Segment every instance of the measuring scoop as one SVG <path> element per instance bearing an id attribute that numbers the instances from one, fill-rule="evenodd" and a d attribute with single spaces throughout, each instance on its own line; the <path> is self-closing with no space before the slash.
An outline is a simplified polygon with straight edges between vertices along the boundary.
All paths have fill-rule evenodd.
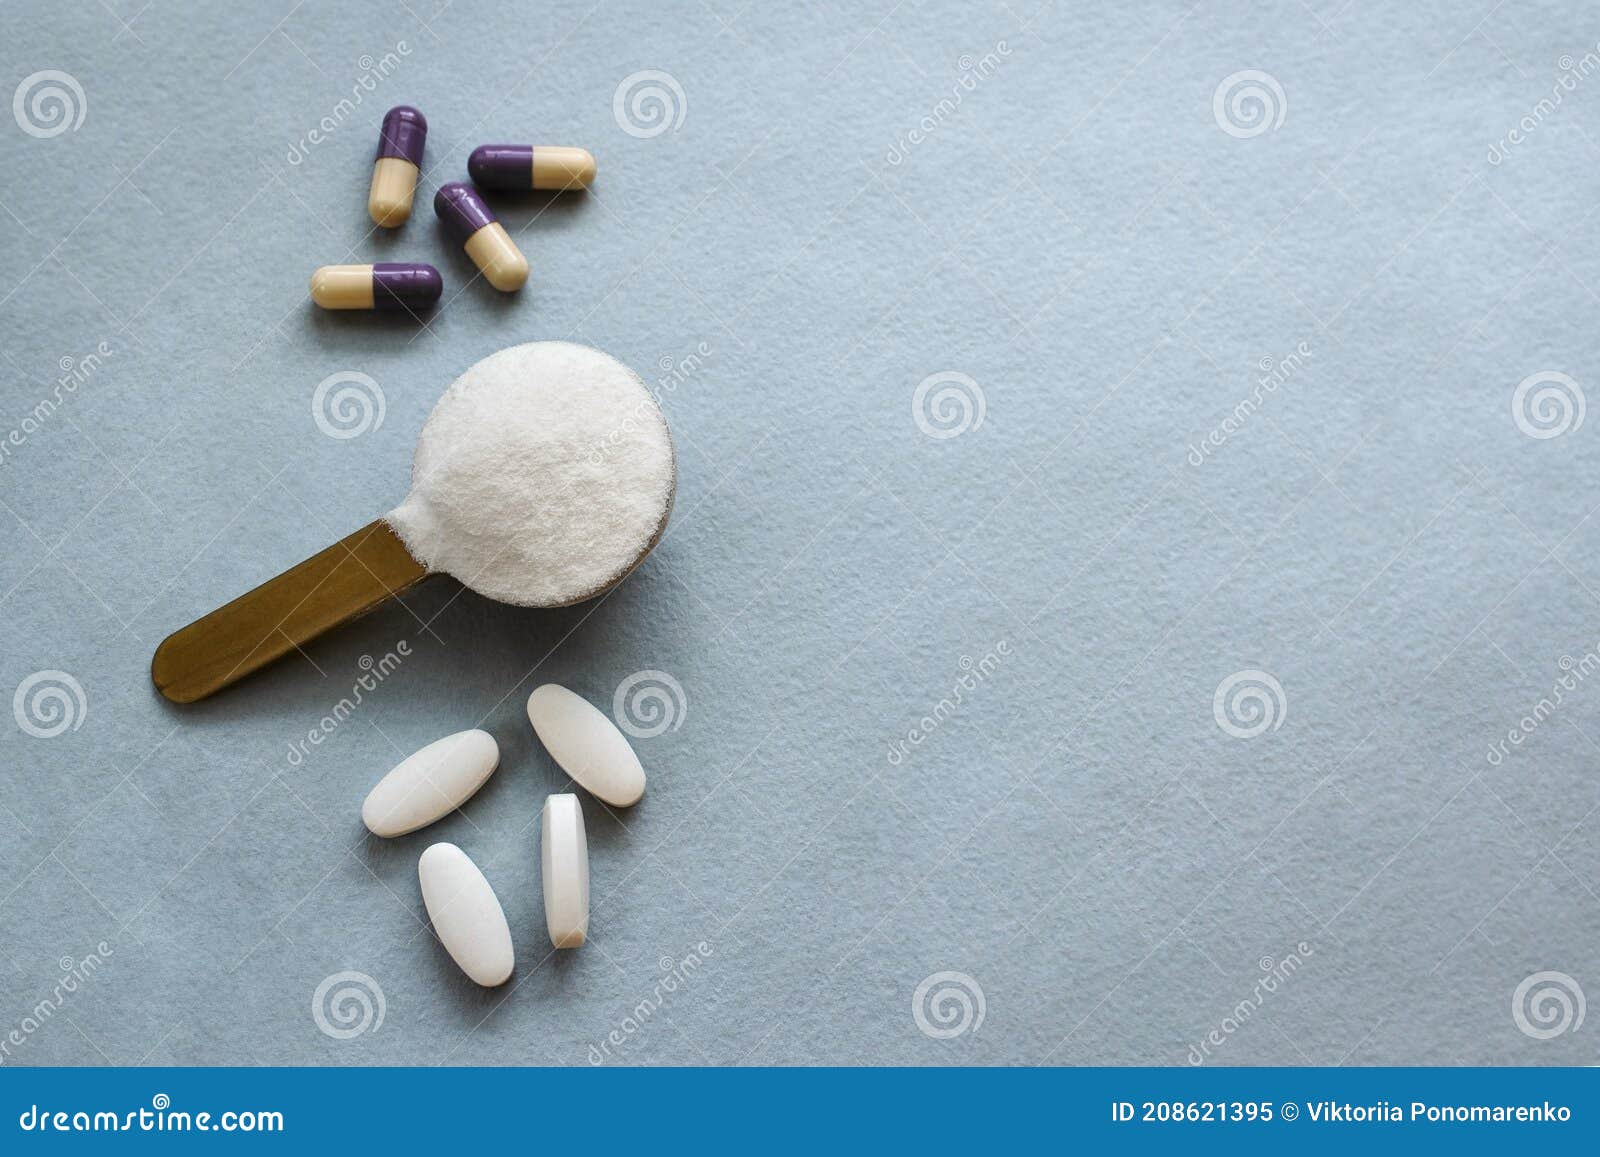
<path id="1" fill-rule="evenodd" d="M 203 699 L 436 574 L 447 573 L 489 598 L 520 605 L 562 607 L 596 597 L 617 586 L 645 557 L 662 537 L 675 495 L 676 469 L 670 433 L 654 396 L 630 369 L 602 352 L 566 342 L 536 342 L 504 349 L 472 365 L 443 395 L 423 427 L 413 461 L 412 489 L 402 506 L 167 637 L 156 650 L 150 671 L 154 685 L 169 700 L 183 704 Z"/>

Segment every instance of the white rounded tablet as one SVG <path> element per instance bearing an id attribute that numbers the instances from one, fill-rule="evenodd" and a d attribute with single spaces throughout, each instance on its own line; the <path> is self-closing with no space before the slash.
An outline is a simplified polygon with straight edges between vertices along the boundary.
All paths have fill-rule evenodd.
<path id="1" fill-rule="evenodd" d="M 474 729 L 452 734 L 429 744 L 398 764 L 370 791 L 362 807 L 362 819 L 367 828 L 378 836 L 395 838 L 435 822 L 467 801 L 498 767 L 499 751 L 495 739 L 485 731 Z"/>
<path id="2" fill-rule="evenodd" d="M 605 714 L 578 695 L 556 684 L 546 684 L 535 689 L 529 697 L 526 710 L 536 733 L 553 758 L 571 778 L 596 797 L 614 806 L 624 807 L 634 805 L 645 791 L 646 778 L 642 765 L 625 737 Z"/>
<path id="3" fill-rule="evenodd" d="M 541 868 L 547 928 L 552 944 L 557 948 L 576 948 L 585 943 L 589 910 L 589 873 L 585 827 L 578 797 L 573 794 L 551 794 L 543 809 L 541 829 Z"/>
<path id="4" fill-rule="evenodd" d="M 503 909 L 483 873 L 459 847 L 449 843 L 436 843 L 425 850 L 418 862 L 418 876 L 424 902 L 437 937 L 460 968 L 473 981 L 489 988 L 507 981 L 514 967 L 514 951 L 510 931 Z"/>

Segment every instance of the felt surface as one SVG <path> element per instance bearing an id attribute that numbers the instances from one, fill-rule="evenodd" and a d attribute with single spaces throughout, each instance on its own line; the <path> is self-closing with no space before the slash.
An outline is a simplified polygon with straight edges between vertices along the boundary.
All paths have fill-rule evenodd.
<path id="1" fill-rule="evenodd" d="M 1580 4 L 1142 3 L 1106 7 L 938 2 L 740 10 L 738 3 L 43 4 L 7 6 L 6 90 L 49 68 L 77 82 L 84 118 L 57 133 L 21 99 L 0 129 L 3 415 L 0 691 L 24 694 L 0 734 L 0 1030 L 18 1030 L 4 1063 L 1188 1063 L 1287 1063 L 1589 1063 L 1596 1033 L 1534 994 L 1600 992 L 1600 619 L 1599 422 L 1574 408 L 1596 381 L 1598 27 Z M 179 710 L 152 692 L 146 668 L 160 638 L 398 504 L 418 428 L 452 377 L 497 347 L 548 337 L 602 347 L 656 382 L 679 447 L 680 488 L 671 528 L 647 564 L 605 601 L 551 613 L 497 606 L 442 578 L 211 701 Z M 585 796 L 593 881 L 592 942 L 551 956 L 537 875 L 539 806 L 568 783 L 531 734 L 523 702 L 539 682 L 564 683 L 606 710 L 637 672 L 672 700 L 666 730 L 633 741 L 651 776 L 644 801 L 616 815 Z M 493 200 L 535 270 L 523 293 L 497 295 L 440 235 L 429 201 L 483 142 L 584 145 L 599 161 L 589 195 Z M 478 990 L 451 965 L 425 925 L 414 865 L 441 838 L 469 851 L 506 905 L 519 961 L 507 988 Z M 503 767 L 459 815 L 393 842 L 364 834 L 361 799 L 403 754 L 477 724 L 499 738 Z M 432 321 L 314 312 L 305 285 L 321 263 L 429 260 L 447 281 Z M 374 236 L 364 205 L 382 110 L 407 102 L 428 115 L 427 169 L 409 225 Z M 350 971 L 375 1010 L 348 1035 L 327 1008 Z M 666 120 L 618 89 L 646 69 L 668 74 Z M 88 981 L 51 995 L 90 952 L 102 957 Z"/>

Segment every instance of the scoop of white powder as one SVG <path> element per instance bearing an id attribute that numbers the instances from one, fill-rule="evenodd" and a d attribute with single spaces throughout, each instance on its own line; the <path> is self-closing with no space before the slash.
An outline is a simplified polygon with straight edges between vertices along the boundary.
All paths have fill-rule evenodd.
<path id="1" fill-rule="evenodd" d="M 405 501 L 386 517 L 414 556 L 431 570 L 447 572 L 489 598 L 520 605 L 561 606 L 594 596 L 627 573 L 655 543 L 667 522 L 675 489 L 674 451 L 668 427 L 653 397 L 630 368 L 598 350 L 566 342 L 534 342 L 504 349 L 474 364 L 446 390 L 423 427 L 414 456 L 412 488 Z"/>

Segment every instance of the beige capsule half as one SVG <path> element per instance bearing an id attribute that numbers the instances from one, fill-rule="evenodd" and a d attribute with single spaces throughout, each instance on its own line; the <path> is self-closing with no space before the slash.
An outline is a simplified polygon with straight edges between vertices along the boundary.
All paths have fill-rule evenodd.
<path id="1" fill-rule="evenodd" d="M 596 170 L 595 160 L 587 150 L 575 147 L 559 146 L 555 147 L 535 146 L 532 157 L 532 187 L 536 190 L 563 190 L 587 188 L 593 181 Z"/>
<path id="2" fill-rule="evenodd" d="M 310 281 L 310 294 L 313 302 L 321 308 L 331 310 L 370 310 L 374 308 L 373 265 L 337 265 L 320 267 L 313 274 Z"/>
<path id="3" fill-rule="evenodd" d="M 368 209 L 371 219 L 381 227 L 394 228 L 404 224 L 411 214 L 419 173 L 418 166 L 406 159 L 397 157 L 381 157 L 375 163 L 369 193 Z"/>
<path id="4" fill-rule="evenodd" d="M 465 250 L 470 258 L 494 288 L 503 292 L 515 292 L 525 284 L 530 274 L 529 263 L 501 224 L 497 221 L 484 226 L 465 241 Z"/>

